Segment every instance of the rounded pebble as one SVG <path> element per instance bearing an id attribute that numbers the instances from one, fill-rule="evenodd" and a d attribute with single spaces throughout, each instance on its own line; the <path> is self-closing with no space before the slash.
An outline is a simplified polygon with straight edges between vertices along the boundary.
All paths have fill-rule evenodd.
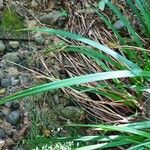
<path id="1" fill-rule="evenodd" d="M 11 48 L 15 49 L 19 48 L 19 42 L 17 41 L 10 41 L 9 44 Z"/>
<path id="2" fill-rule="evenodd" d="M 21 113 L 18 111 L 13 111 L 9 113 L 6 117 L 6 121 L 10 123 L 10 124 L 14 126 L 18 124 L 20 120 L 21 116 Z"/>

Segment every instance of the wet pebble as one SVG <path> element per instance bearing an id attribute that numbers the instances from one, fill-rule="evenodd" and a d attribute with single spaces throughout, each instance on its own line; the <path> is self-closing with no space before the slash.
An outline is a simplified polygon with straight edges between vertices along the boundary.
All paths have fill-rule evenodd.
<path id="1" fill-rule="evenodd" d="M 21 116 L 21 113 L 18 111 L 13 111 L 9 113 L 6 117 L 6 121 L 10 123 L 10 124 L 14 126 L 18 124 L 20 120 Z"/>
<path id="2" fill-rule="evenodd" d="M 6 133 L 4 129 L 0 128 L 0 140 L 6 139 Z"/>
<path id="3" fill-rule="evenodd" d="M 124 23 L 120 20 L 119 20 L 117 21 L 113 24 L 113 25 L 115 29 L 120 30 L 124 28 L 125 27 Z"/>

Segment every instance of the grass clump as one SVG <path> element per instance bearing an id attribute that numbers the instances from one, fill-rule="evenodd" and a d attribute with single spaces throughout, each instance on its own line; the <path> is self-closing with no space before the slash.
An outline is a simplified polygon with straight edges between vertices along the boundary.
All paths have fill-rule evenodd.
<path id="1" fill-rule="evenodd" d="M 138 48 L 147 48 L 149 45 L 150 29 L 149 25 L 150 19 L 150 7 L 149 3 L 145 0 L 136 0 L 134 1 L 128 0 L 125 2 L 125 6 L 124 8 L 120 8 L 114 3 L 110 1 L 108 1 L 102 0 L 100 4 L 102 4 L 104 3 L 108 10 L 114 18 L 116 18 L 121 21 L 124 25 L 124 32 L 128 32 L 128 37 L 126 38 L 123 34 L 123 32 L 117 30 L 113 25 L 113 21 L 105 12 L 101 11 L 97 11 L 98 16 L 102 19 L 105 23 L 113 32 L 116 36 L 120 44 L 125 46 L 127 47 L 121 48 L 121 46 L 118 47 L 124 54 L 128 56 L 129 59 L 131 59 L 137 63 L 138 63 L 139 66 L 146 67 L 149 62 L 149 53 L 145 50 L 141 51 L 140 52 Z M 132 15 L 132 18 L 130 18 L 128 12 L 127 14 L 128 9 L 130 11 L 130 15 Z M 136 50 L 132 47 L 128 47 L 128 45 L 137 47 Z M 102 10 L 101 8 L 103 5 L 102 6 L 100 5 L 100 10 Z M 135 22 L 136 25 L 133 24 L 133 22 Z M 138 27 L 135 26 L 138 24 Z M 138 55 L 141 54 L 141 56 Z M 127 8 L 127 12 L 126 10 Z M 134 17 L 134 21 L 133 20 Z M 143 62 L 144 60 L 144 64 Z"/>
<path id="2" fill-rule="evenodd" d="M 46 28 L 41 28 L 39 29 L 35 29 L 42 32 L 46 32 L 52 34 L 59 34 L 59 35 L 74 39 L 81 42 L 88 44 L 98 49 L 99 51 L 97 52 L 101 53 L 101 50 L 107 54 L 113 60 L 119 64 L 123 65 L 123 68 L 119 70 L 112 71 L 110 67 L 109 70 L 104 72 L 94 73 L 77 77 L 74 77 L 62 80 L 58 80 L 48 83 L 39 85 L 22 91 L 13 95 L 6 97 L 0 101 L 0 105 L 10 101 L 20 99 L 24 97 L 44 92 L 51 90 L 68 87 L 75 85 L 78 85 L 83 83 L 92 82 L 96 82 L 100 84 L 99 80 L 100 81 L 108 80 L 108 79 L 131 78 L 140 77 L 145 78 L 150 77 L 150 72 L 148 71 L 143 70 L 137 65 L 131 61 L 105 46 L 86 38 L 68 32 Z M 148 147 L 150 142 L 146 142 L 149 140 L 150 136 L 147 130 L 149 130 L 149 123 L 147 127 L 146 126 L 144 121 L 143 124 L 137 122 L 137 124 L 127 124 L 128 127 L 124 126 L 120 126 L 97 125 L 98 126 L 92 125 L 76 125 L 74 126 L 87 127 L 98 128 L 98 131 L 100 130 L 107 131 L 102 134 L 102 135 L 98 132 L 98 139 L 91 140 L 91 138 L 93 139 L 93 136 L 83 137 L 84 136 L 74 138 L 75 137 L 72 137 L 68 139 L 68 138 L 63 137 L 61 141 L 61 137 L 58 141 L 56 138 L 48 138 L 46 141 L 47 143 L 51 141 L 55 142 L 64 142 L 71 141 L 75 142 L 81 139 L 81 141 L 85 138 L 86 138 L 84 143 L 89 145 L 85 147 L 78 148 L 79 150 L 86 149 L 94 149 L 116 147 L 124 145 L 131 146 L 131 148 L 135 146 L 139 148 L 140 147 L 144 146 Z M 40 143 L 45 142 L 45 138 L 43 136 L 40 140 Z M 95 91 L 99 94 L 99 92 L 97 88 L 93 87 Z M 113 131 L 114 131 L 119 134 L 117 134 L 113 135 Z M 131 88 L 128 84 L 128 87 L 131 91 Z M 85 91 L 88 90 L 92 90 L 87 88 Z M 90 144 L 85 142 L 90 141 Z M 95 55 L 94 60 L 96 56 L 97 56 L 100 57 L 98 56 L 100 55 Z M 112 137 L 107 135 L 109 135 L 112 134 Z M 120 84 L 124 84 L 121 81 Z M 33 144 L 33 142 L 35 140 L 31 140 Z M 75 139 L 73 141 L 72 138 L 73 138 Z M 39 139 L 35 139 L 36 141 Z M 129 135 L 132 134 L 133 136 Z M 43 139 L 44 141 L 41 140 Z M 138 141 L 136 140 L 139 139 Z"/>
<path id="3" fill-rule="evenodd" d="M 85 75 L 74 77 L 62 80 L 56 80 L 52 82 L 40 85 L 27 89 L 15 94 L 11 95 L 0 100 L 0 104 L 3 104 L 7 102 L 20 99 L 24 97 L 56 89 L 71 87 L 77 90 L 81 93 L 85 93 L 86 91 L 95 93 L 99 96 L 107 97 L 109 99 L 113 102 L 117 100 L 119 105 L 123 103 L 129 107 L 136 108 L 140 104 L 134 98 L 139 95 L 140 91 L 144 91 L 146 85 L 149 85 L 150 72 L 148 62 L 149 64 L 149 55 L 146 51 L 142 51 L 140 57 L 137 52 L 132 52 L 132 49 L 123 49 L 124 56 L 105 46 L 87 38 L 68 32 L 46 28 L 40 28 L 34 30 L 51 34 L 63 36 L 63 37 L 72 39 L 85 44 L 84 46 L 71 46 L 66 45 L 66 50 L 68 51 L 80 53 L 94 60 L 98 65 L 101 69 L 101 72 L 91 72 Z M 28 141 L 35 144 L 39 142 L 52 145 L 50 142 L 84 142 L 86 145 L 76 149 L 81 150 L 88 149 L 88 150 L 109 148 L 120 147 L 128 147 L 129 150 L 150 149 L 150 133 L 149 135 L 150 127 L 150 121 L 142 121 L 144 122 L 139 122 L 121 125 L 107 125 L 103 124 L 97 125 L 70 125 L 76 127 L 82 127 L 89 128 L 97 131 L 97 135 L 89 136 L 66 137 L 60 138 L 46 138 L 40 137 L 34 140 Z M 132 1 L 128 0 L 127 2 L 131 7 L 133 11 L 139 18 L 140 24 L 142 25 L 141 27 L 146 33 L 143 34 L 145 39 L 149 37 L 149 22 L 148 18 L 150 17 L 149 10 L 149 6 L 146 1 L 136 0 L 134 4 Z M 114 4 L 107 0 L 105 3 L 125 25 L 133 42 L 131 46 L 135 46 L 146 49 L 147 44 L 143 42 L 143 40 L 138 33 L 134 28 L 127 18 L 121 13 L 119 8 Z M 122 36 L 113 26 L 108 18 L 102 13 L 97 13 L 112 30 L 116 35 L 120 43 L 127 46 L 128 42 Z M 111 82 L 105 82 L 104 87 L 109 87 L 114 86 L 118 91 L 109 89 L 109 91 L 102 87 L 101 81 L 105 81 L 107 80 L 111 80 Z M 89 83 L 94 82 L 96 86 L 83 86 L 83 83 Z M 109 106 L 109 114 L 114 115 L 112 111 Z M 127 122 L 128 122 L 128 118 L 122 117 Z M 141 88 L 136 88 L 138 84 Z M 123 89 L 124 93 L 121 93 L 121 89 Z M 88 44 L 90 48 L 86 46 Z M 53 52 L 53 49 L 49 51 Z M 121 77 L 124 80 L 120 80 Z M 137 14 L 141 13 L 141 15 Z"/>
<path id="4" fill-rule="evenodd" d="M 14 35 L 15 36 L 16 34 L 16 36 L 21 34 L 23 32 L 17 32 L 17 30 L 25 28 L 25 27 L 20 17 L 19 16 L 12 8 L 6 7 L 3 12 L 3 17 L 2 26 L 4 31 L 10 34 L 10 33 Z"/>

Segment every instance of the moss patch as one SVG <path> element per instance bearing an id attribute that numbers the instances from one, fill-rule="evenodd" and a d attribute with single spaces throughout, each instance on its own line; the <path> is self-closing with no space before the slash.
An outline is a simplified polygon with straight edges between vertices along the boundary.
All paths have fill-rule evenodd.
<path id="1" fill-rule="evenodd" d="M 17 30 L 25 28 L 25 27 L 22 20 L 21 20 L 19 16 L 15 11 L 10 8 L 5 8 L 4 12 L 3 13 L 3 17 L 2 26 L 5 33 L 7 32 L 8 33 L 16 37 L 17 36 L 22 34 L 22 32 L 18 32 Z"/>

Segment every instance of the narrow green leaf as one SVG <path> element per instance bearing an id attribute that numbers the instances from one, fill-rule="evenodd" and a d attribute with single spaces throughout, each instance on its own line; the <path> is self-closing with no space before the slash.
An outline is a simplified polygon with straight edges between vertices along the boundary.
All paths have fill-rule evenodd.
<path id="1" fill-rule="evenodd" d="M 97 11 L 96 10 L 97 15 L 104 21 L 107 26 L 111 28 L 111 29 L 114 33 L 120 42 L 120 44 L 125 45 L 126 45 L 126 42 L 125 41 L 114 27 L 108 18 L 109 17 L 107 17 L 103 14 L 102 14 Z"/>
<path id="2" fill-rule="evenodd" d="M 96 144 L 87 146 L 79 147 L 81 148 L 77 148 L 74 150 L 91 150 L 100 149 L 114 147 L 125 145 L 132 143 L 130 141 L 126 141 L 124 138 L 124 140 L 118 141 L 107 143 Z"/>
<path id="3" fill-rule="evenodd" d="M 140 144 L 130 147 L 128 150 L 136 150 L 140 148 L 141 147 L 145 147 L 146 149 L 146 147 L 150 148 L 150 141 L 146 142 L 144 142 Z M 150 139 L 149 138 L 149 140 L 150 140 Z"/>
<path id="4" fill-rule="evenodd" d="M 128 5 L 129 4 L 133 11 L 136 15 L 142 26 L 144 30 L 144 33 L 148 34 L 149 33 L 148 30 L 147 26 L 145 24 L 144 20 L 141 15 L 140 11 L 138 10 L 136 6 L 131 0 L 127 0 Z"/>
<path id="5" fill-rule="evenodd" d="M 74 85 L 76 85 L 89 82 L 99 81 L 109 79 L 120 78 L 129 77 L 133 77 L 135 76 L 132 71 L 122 70 L 124 71 L 114 71 L 98 73 L 86 75 L 76 77 L 62 80 L 60 80 L 49 83 L 44 84 L 27 89 L 12 95 L 2 99 L 0 99 L 0 105 L 13 100 L 19 99 L 24 97 L 29 96 L 43 92 L 50 90 L 52 90 L 67 87 Z"/>
<path id="6" fill-rule="evenodd" d="M 124 17 L 120 11 L 117 6 L 116 6 L 111 2 L 108 1 L 107 5 L 111 8 L 118 17 L 120 19 L 121 19 L 124 24 L 127 28 L 129 32 L 133 37 L 135 41 L 138 45 L 138 46 L 143 47 L 143 45 L 140 39 L 138 34 L 136 32 L 132 27 L 130 24 L 130 22 Z"/>
<path id="7" fill-rule="evenodd" d="M 92 46 L 102 51 L 111 56 L 117 60 L 123 63 L 127 66 L 131 68 L 132 69 L 140 69 L 140 67 L 135 64 L 119 54 L 107 47 L 101 44 L 89 39 L 75 34 L 69 32 L 61 31 L 63 30 L 58 30 L 47 28 L 38 28 L 33 30 L 37 31 L 46 32 L 50 34 L 54 34 L 66 37 L 67 38 L 69 38 L 82 42 Z"/>
<path id="8" fill-rule="evenodd" d="M 78 125 L 74 124 L 76 125 L 71 125 L 69 126 L 83 127 L 87 127 L 96 128 L 96 130 L 100 130 L 111 131 L 117 131 L 121 132 L 130 133 L 141 136 L 142 137 L 150 138 L 150 133 L 148 133 L 143 131 L 128 127 L 121 127 L 117 126 L 103 125 L 86 125 L 82 124 L 80 125 L 76 124 Z"/>

